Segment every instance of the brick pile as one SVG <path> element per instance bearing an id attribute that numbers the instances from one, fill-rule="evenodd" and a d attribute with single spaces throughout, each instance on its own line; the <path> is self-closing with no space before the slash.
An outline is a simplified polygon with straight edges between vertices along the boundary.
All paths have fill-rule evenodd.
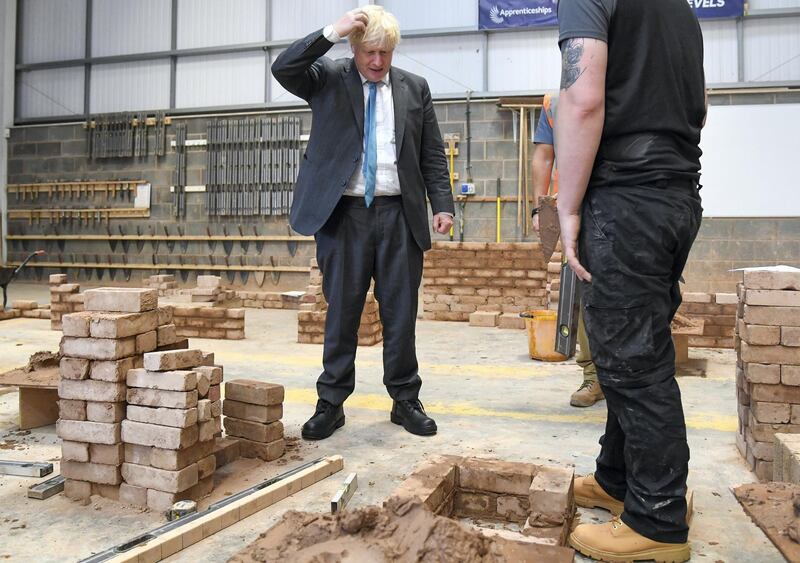
<path id="1" fill-rule="evenodd" d="M 734 293 L 685 293 L 682 295 L 683 301 L 678 312 L 691 320 L 703 321 L 703 335 L 689 335 L 689 347 L 730 348 L 734 348 L 734 329 L 736 322 L 736 318 L 738 298 Z"/>
<path id="2" fill-rule="evenodd" d="M 744 271 L 744 283 L 740 284 L 736 331 L 737 367 L 736 373 L 739 427 L 736 442 L 740 452 L 760 480 L 772 479 L 775 452 L 774 439 L 776 433 L 800 434 L 800 269 Z"/>
<path id="3" fill-rule="evenodd" d="M 241 379 L 225 382 L 225 399 L 223 403 L 224 424 L 226 436 L 235 437 L 239 442 L 240 456 L 250 458 L 259 458 L 266 461 L 272 461 L 281 457 L 285 450 L 284 428 L 281 420 L 283 413 L 284 389 L 281 385 L 254 380 Z"/>
<path id="4" fill-rule="evenodd" d="M 196 303 L 216 303 L 220 304 L 232 299 L 236 299 L 236 291 L 224 289 L 221 284 L 221 279 L 219 276 L 207 275 L 197 275 L 197 287 L 189 290 L 188 292 L 191 297 L 191 302 Z"/>
<path id="5" fill-rule="evenodd" d="M 0 311 L 0 321 L 16 318 L 27 318 L 50 319 L 50 305 L 40 306 L 36 301 L 28 300 L 15 300 L 11 302 L 11 308 L 4 311 Z"/>
<path id="6" fill-rule="evenodd" d="M 425 254 L 425 266 L 423 284 L 423 317 L 429 320 L 468 321 L 471 314 L 477 312 L 497 312 L 510 318 L 525 310 L 540 309 L 546 307 L 547 293 L 546 287 L 547 273 L 538 243 L 519 243 L 435 242 L 432 249 Z"/>
<path id="7" fill-rule="evenodd" d="M 173 310 L 173 320 L 178 337 L 193 337 L 213 339 L 240 340 L 245 338 L 245 308 L 230 308 L 206 306 L 202 304 L 188 304 L 186 305 L 174 305 Z"/>
<path id="8" fill-rule="evenodd" d="M 243 307 L 248 308 L 279 309 L 286 309 L 295 310 L 299 309 L 304 292 L 298 291 L 276 292 L 264 292 L 238 291 L 237 295 L 242 301 Z"/>
<path id="9" fill-rule="evenodd" d="M 219 431 L 221 404 L 218 395 L 222 369 L 212 366 L 201 366 L 205 356 L 200 350 L 191 349 L 149 353 L 144 355 L 143 367 L 127 371 L 127 418 L 121 423 L 121 435 L 125 445 L 125 460 L 120 471 L 125 482 L 120 487 L 120 501 L 157 510 L 167 510 L 175 501 L 189 499 L 197 500 L 213 491 L 213 475 L 216 468 L 215 436 Z M 214 379 L 217 397 L 215 401 L 210 391 Z"/>
<path id="10" fill-rule="evenodd" d="M 318 267 L 316 260 L 312 259 L 309 282 L 305 295 L 301 299 L 300 311 L 298 313 L 298 343 L 323 344 L 326 318 L 327 314 L 327 303 L 322 292 L 322 275 Z M 372 346 L 383 340 L 378 304 L 371 287 L 367 294 L 358 332 L 358 346 Z"/>
<path id="11" fill-rule="evenodd" d="M 160 274 L 151 276 L 143 280 L 143 286 L 149 288 L 157 290 L 159 297 L 169 296 L 177 294 L 178 290 L 177 289 L 178 286 L 174 275 L 168 274 Z"/>
<path id="12" fill-rule="evenodd" d="M 121 468 L 124 458 L 121 424 L 125 416 L 128 370 L 140 367 L 143 353 L 157 347 L 157 291 L 145 289 L 101 288 L 84 293 L 86 311 L 63 315 L 61 320 L 64 336 L 61 343 L 60 381 L 59 385 L 60 411 L 56 434 L 63 440 L 61 471 L 65 478 L 65 493 L 67 497 L 87 503 L 92 494 L 117 499 L 122 479 Z"/>
<path id="13" fill-rule="evenodd" d="M 80 292 L 80 284 L 67 283 L 67 274 L 53 274 L 49 276 L 50 298 L 50 310 L 51 330 L 62 330 L 62 319 L 63 315 L 76 312 L 80 312 L 84 310 L 83 304 L 84 296 Z"/>

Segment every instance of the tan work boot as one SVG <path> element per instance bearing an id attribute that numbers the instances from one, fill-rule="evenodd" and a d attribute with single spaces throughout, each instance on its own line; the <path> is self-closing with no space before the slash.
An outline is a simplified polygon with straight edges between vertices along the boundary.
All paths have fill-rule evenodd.
<path id="1" fill-rule="evenodd" d="M 577 407 L 588 407 L 594 405 L 597 401 L 604 400 L 604 395 L 602 389 L 597 381 L 584 381 L 577 391 L 572 394 L 570 400 L 570 405 Z"/>
<path id="2" fill-rule="evenodd" d="M 615 516 L 619 516 L 624 509 L 624 502 L 616 499 L 608 494 L 596 481 L 592 473 L 583 477 L 576 477 L 574 480 L 574 498 L 577 505 L 584 508 L 602 508 L 608 510 Z"/>
<path id="3" fill-rule="evenodd" d="M 688 542 L 679 544 L 658 542 L 644 537 L 616 518 L 610 522 L 603 524 L 582 524 L 577 526 L 570 536 L 569 541 L 571 546 L 585 556 L 601 561 L 614 562 L 629 562 L 647 560 L 654 560 L 658 563 L 681 563 L 690 559 L 690 547 Z"/>

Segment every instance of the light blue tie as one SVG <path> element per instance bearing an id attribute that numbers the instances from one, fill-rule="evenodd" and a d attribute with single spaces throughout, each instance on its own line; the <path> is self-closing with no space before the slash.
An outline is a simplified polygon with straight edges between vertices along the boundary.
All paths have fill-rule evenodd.
<path id="1" fill-rule="evenodd" d="M 376 121 L 375 114 L 377 83 L 369 82 L 369 95 L 366 112 L 364 131 L 365 154 L 362 165 L 362 172 L 365 179 L 365 204 L 369 208 L 374 198 L 376 178 L 377 160 Z"/>

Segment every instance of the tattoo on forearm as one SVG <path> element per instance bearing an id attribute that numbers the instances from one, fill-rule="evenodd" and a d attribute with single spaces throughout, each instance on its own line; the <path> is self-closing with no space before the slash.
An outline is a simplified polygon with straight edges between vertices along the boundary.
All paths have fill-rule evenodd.
<path id="1" fill-rule="evenodd" d="M 584 41 L 581 37 L 580 38 L 567 39 L 562 46 L 562 72 L 560 90 L 566 90 L 576 82 L 585 69 L 582 69 L 579 64 L 582 58 L 584 51 Z"/>

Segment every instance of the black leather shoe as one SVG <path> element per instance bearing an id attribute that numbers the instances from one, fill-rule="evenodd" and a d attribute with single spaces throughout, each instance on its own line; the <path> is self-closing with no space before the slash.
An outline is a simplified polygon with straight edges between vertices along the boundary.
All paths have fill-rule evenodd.
<path id="1" fill-rule="evenodd" d="M 319 440 L 324 439 L 332 435 L 336 429 L 342 427 L 345 423 L 345 417 L 342 405 L 335 406 L 320 398 L 317 403 L 315 414 L 303 425 L 301 433 L 302 437 L 307 440 Z"/>
<path id="2" fill-rule="evenodd" d="M 402 426 L 410 433 L 423 436 L 433 435 L 437 433 L 437 426 L 434 420 L 426 415 L 424 408 L 419 400 L 404 400 L 400 401 L 394 401 L 390 418 L 391 422 Z"/>

